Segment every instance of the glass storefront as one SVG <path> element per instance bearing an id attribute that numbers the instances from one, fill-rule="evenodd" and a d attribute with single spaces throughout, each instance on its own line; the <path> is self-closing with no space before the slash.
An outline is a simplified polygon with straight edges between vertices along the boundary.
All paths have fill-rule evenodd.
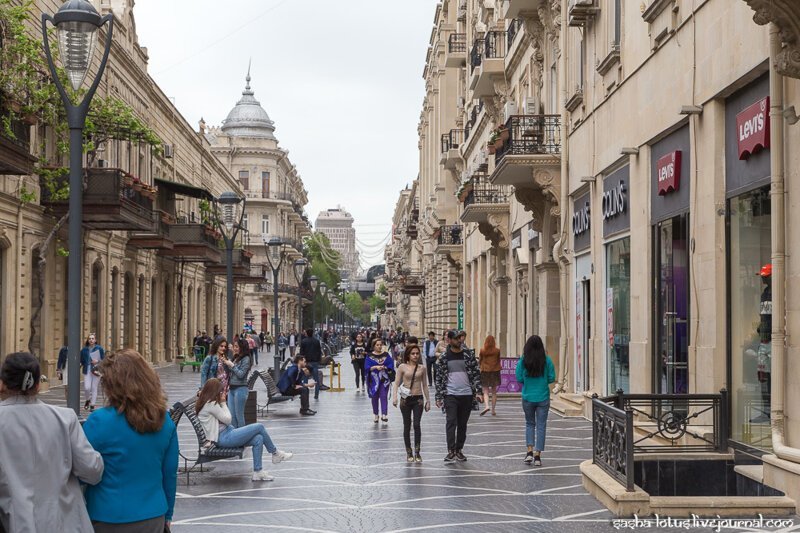
<path id="1" fill-rule="evenodd" d="M 607 393 L 611 394 L 620 389 L 630 393 L 629 360 L 630 320 L 630 238 L 626 237 L 610 243 L 606 245 L 606 320 L 607 378 Z"/>
<path id="2" fill-rule="evenodd" d="M 771 221 L 769 185 L 729 199 L 729 239 L 728 246 L 730 290 L 729 299 L 730 326 L 732 418 L 732 439 L 759 448 L 771 448 L 770 409 L 771 341 Z"/>

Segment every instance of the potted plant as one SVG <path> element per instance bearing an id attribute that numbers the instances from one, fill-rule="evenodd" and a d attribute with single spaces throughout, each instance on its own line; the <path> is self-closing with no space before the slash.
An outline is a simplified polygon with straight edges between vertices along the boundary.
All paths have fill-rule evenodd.
<path id="1" fill-rule="evenodd" d="M 510 132 L 508 128 L 507 128 L 505 124 L 501 124 L 496 130 L 499 138 L 504 142 L 509 140 L 510 136 Z"/>

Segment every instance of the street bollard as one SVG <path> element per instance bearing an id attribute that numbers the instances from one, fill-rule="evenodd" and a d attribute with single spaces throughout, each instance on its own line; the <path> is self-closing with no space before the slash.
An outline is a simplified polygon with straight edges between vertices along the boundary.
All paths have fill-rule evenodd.
<path id="1" fill-rule="evenodd" d="M 341 364 L 332 361 L 330 364 L 330 381 L 329 392 L 342 392 L 346 390 L 341 385 Z M 339 372 L 336 373 L 337 379 L 337 387 L 334 387 L 334 369 L 338 367 Z"/>

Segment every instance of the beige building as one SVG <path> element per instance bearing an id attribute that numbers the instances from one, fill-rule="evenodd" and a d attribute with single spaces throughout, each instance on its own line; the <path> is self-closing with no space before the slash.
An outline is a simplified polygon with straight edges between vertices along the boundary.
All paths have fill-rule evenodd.
<path id="1" fill-rule="evenodd" d="M 591 415 L 590 396 L 626 392 L 656 394 L 717 394 L 722 389 L 729 418 L 722 432 L 727 450 L 759 457 L 763 464 L 747 475 L 796 499 L 800 498 L 800 391 L 793 334 L 800 323 L 792 282 L 800 270 L 789 254 L 798 224 L 790 195 L 799 170 L 797 110 L 800 93 L 797 41 L 800 10 L 795 3 L 754 0 L 646 0 L 447 0 L 438 4 L 424 73 L 427 91 L 420 126 L 420 179 L 411 190 L 402 192 L 394 214 L 395 239 L 387 251 L 387 277 L 393 293 L 388 315 L 398 324 L 419 319 L 426 330 L 429 303 L 424 300 L 418 319 L 401 303 L 406 282 L 399 272 L 420 270 L 423 283 L 413 288 L 426 301 L 442 284 L 429 244 L 437 225 L 449 224 L 454 188 L 463 242 L 446 253 L 459 273 L 454 292 L 463 292 L 469 346 L 479 346 L 487 334 L 494 334 L 504 355 L 518 356 L 528 335 L 540 334 L 558 369 L 553 407 L 562 413 Z M 419 198 L 418 219 L 411 206 Z"/>
<path id="2" fill-rule="evenodd" d="M 360 269 L 359 256 L 356 246 L 356 231 L 353 226 L 354 220 L 351 214 L 340 206 L 339 207 L 325 210 L 319 213 L 315 222 L 316 231 L 323 233 L 329 239 L 332 249 L 340 254 L 342 264 L 341 269 L 342 279 L 347 279 L 354 282 L 358 277 L 358 273 Z"/>
<path id="3" fill-rule="evenodd" d="M 112 13 L 115 18 L 115 32 L 109 60 L 98 95 L 113 95 L 127 103 L 139 117 L 164 141 L 164 151 L 160 155 L 135 143 L 110 141 L 100 148 L 100 156 L 88 173 L 89 187 L 84 196 L 84 244 L 83 309 L 81 317 L 83 333 L 96 332 L 100 343 L 107 349 L 133 347 L 154 363 L 169 361 L 186 350 L 196 330 L 225 324 L 225 280 L 220 275 L 223 257 L 212 229 L 202 223 L 200 200 L 210 200 L 227 190 L 239 191 L 239 185 L 227 169 L 212 155 L 208 142 L 191 127 L 147 73 L 148 51 L 138 44 L 131 2 L 112 0 L 95 5 L 102 14 Z M 0 335 L 0 355 L 27 348 L 33 327 L 32 347 L 44 362 L 44 373 L 53 377 L 57 352 L 66 340 L 66 258 L 57 253 L 58 246 L 50 246 L 46 253 L 45 300 L 37 319 L 31 323 L 37 307 L 35 297 L 39 290 L 36 266 L 39 250 L 65 204 L 43 200 L 30 155 L 45 157 L 51 165 L 65 165 L 67 160 L 57 160 L 51 128 L 44 124 L 31 127 L 18 124 L 18 143 L 0 137 Z M 53 13 L 61 6 L 58 1 L 38 0 L 32 6 L 31 32 L 38 32 L 41 12 Z M 134 181 L 158 188 L 154 200 L 141 194 Z M 35 192 L 34 202 L 20 201 L 22 190 Z M 242 314 L 241 294 L 237 291 L 235 312 Z M 62 229 L 60 241 L 66 243 L 66 231 Z M 101 31 L 98 42 L 105 42 Z"/>
<path id="4" fill-rule="evenodd" d="M 275 133 L 275 125 L 256 98 L 250 84 L 251 78 L 248 72 L 246 86 L 240 99 L 220 127 L 207 128 L 201 123 L 201 129 L 211 146 L 211 151 L 231 174 L 237 178 L 246 200 L 240 244 L 252 254 L 251 262 L 253 271 L 251 282 L 243 286 L 244 321 L 251 321 L 257 331 L 273 331 L 273 274 L 268 264 L 264 243 L 276 236 L 284 243 L 284 259 L 278 276 L 279 290 L 279 314 L 282 331 L 300 327 L 298 320 L 297 282 L 293 269 L 293 262 L 302 256 L 303 238 L 311 234 L 304 207 L 307 203 L 307 193 L 296 167 L 289 158 L 289 151 L 279 146 Z M 259 276 L 259 269 L 263 266 L 263 274 Z"/>

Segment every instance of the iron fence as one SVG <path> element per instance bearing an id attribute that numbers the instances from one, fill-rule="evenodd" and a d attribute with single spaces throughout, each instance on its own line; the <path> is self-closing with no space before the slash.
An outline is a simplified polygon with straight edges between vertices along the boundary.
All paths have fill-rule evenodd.
<path id="1" fill-rule="evenodd" d="M 474 204 L 500 204 L 508 202 L 509 195 L 508 191 L 491 184 L 485 177 L 474 178 L 471 183 L 471 189 L 464 200 L 463 204 L 465 208 Z"/>
<path id="2" fill-rule="evenodd" d="M 443 246 L 458 245 L 462 244 L 463 225 L 446 225 L 439 227 L 438 244 Z"/>
<path id="3" fill-rule="evenodd" d="M 461 129 L 452 129 L 449 133 L 443 134 L 441 138 L 442 144 L 442 153 L 446 153 L 452 149 L 458 149 L 464 141 L 465 131 Z"/>
<path id="4" fill-rule="evenodd" d="M 592 414 L 593 462 L 608 474 L 624 486 L 629 492 L 634 490 L 634 457 L 633 434 L 633 414 L 630 410 L 625 411 L 607 402 L 608 398 L 600 399 L 596 397 L 592 401 Z"/>
<path id="5" fill-rule="evenodd" d="M 507 50 L 507 31 L 488 31 L 484 37 L 483 55 L 485 59 L 501 59 L 505 58 Z"/>
<path id="6" fill-rule="evenodd" d="M 508 138 L 496 152 L 494 161 L 498 164 L 507 155 L 561 154 L 561 127 L 559 115 L 512 115 L 505 124 L 508 132 Z"/>
<path id="7" fill-rule="evenodd" d="M 467 41 L 465 33 L 451 33 L 448 39 L 448 52 L 451 54 L 466 54 L 467 48 Z"/>
<path id="8" fill-rule="evenodd" d="M 474 41 L 473 46 L 470 53 L 470 65 L 473 70 L 481 66 L 482 62 L 482 58 L 485 45 L 485 41 L 482 37 Z"/>

